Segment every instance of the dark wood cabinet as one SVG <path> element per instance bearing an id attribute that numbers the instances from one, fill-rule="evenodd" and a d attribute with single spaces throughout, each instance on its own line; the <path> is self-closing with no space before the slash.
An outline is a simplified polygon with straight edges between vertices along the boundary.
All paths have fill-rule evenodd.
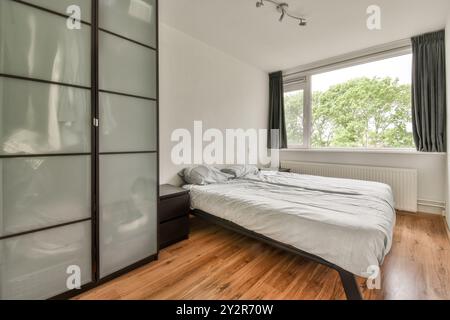
<path id="1" fill-rule="evenodd" d="M 162 249 L 166 247 L 188 238 L 189 234 L 189 225 L 190 199 L 188 190 L 170 185 L 160 185 L 160 203 L 158 212 L 159 228 L 159 249 Z"/>

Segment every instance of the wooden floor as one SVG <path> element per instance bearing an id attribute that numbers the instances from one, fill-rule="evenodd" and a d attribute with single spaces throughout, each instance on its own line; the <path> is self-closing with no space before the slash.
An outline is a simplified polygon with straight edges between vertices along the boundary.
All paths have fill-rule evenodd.
<path id="1" fill-rule="evenodd" d="M 335 271 L 244 237 L 209 224 L 196 218 L 192 218 L 192 233 L 190 239 L 175 245 L 161 252 L 159 261 L 152 263 L 82 295 L 76 299 L 277 299 L 345 299 L 339 276 Z M 450 299 L 450 244 L 443 218 L 438 216 L 399 213 L 396 225 L 393 248 L 382 268 L 382 290 L 377 291 L 364 289 L 364 279 L 359 279 L 365 299 Z"/>

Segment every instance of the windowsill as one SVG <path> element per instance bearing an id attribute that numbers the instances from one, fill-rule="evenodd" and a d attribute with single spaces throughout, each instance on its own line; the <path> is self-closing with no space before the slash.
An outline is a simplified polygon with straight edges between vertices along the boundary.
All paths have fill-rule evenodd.
<path id="1" fill-rule="evenodd" d="M 429 155 L 446 156 L 448 153 L 442 153 L 434 152 L 436 153 L 419 152 L 414 149 L 370 149 L 348 148 L 303 148 L 289 147 L 291 148 L 279 150 L 282 152 L 296 152 L 319 153 L 356 153 L 379 154 L 390 154 L 423 155 Z"/>

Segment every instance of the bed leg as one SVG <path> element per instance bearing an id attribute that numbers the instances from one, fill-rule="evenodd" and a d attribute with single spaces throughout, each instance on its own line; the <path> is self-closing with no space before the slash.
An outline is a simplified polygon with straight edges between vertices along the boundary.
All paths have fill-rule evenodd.
<path id="1" fill-rule="evenodd" d="M 355 277 L 353 274 L 344 270 L 338 270 L 343 285 L 347 300 L 363 300 L 363 298 L 359 287 Z"/>

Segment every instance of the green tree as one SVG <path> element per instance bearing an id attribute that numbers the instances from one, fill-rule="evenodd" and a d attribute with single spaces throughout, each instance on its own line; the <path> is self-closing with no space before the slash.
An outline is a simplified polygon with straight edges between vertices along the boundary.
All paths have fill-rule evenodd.
<path id="1" fill-rule="evenodd" d="M 400 85 L 398 79 L 386 78 L 360 78 L 330 87 L 326 92 L 314 92 L 312 98 L 313 112 L 312 147 L 366 147 L 379 148 L 388 147 L 405 148 L 414 147 L 413 137 L 410 131 L 411 125 L 411 85 Z M 286 119 L 289 142 L 292 143 L 303 137 L 303 118 L 302 114 L 303 102 L 303 95 L 294 95 L 286 95 Z"/>

